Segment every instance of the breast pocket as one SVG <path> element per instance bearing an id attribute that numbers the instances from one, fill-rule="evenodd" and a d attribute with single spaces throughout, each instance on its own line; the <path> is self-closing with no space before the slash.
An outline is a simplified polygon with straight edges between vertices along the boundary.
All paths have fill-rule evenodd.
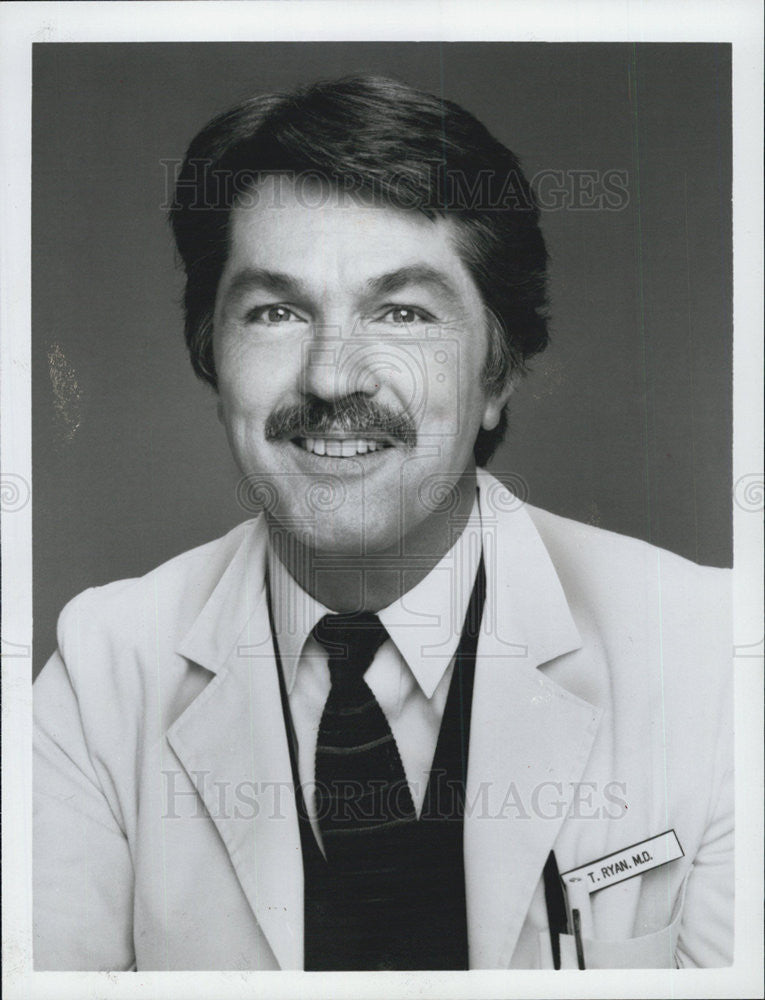
<path id="1" fill-rule="evenodd" d="M 670 924 L 656 931 L 639 937 L 613 940 L 582 938 L 585 967 L 593 969 L 665 968 L 676 968 L 675 952 L 680 928 L 688 876 L 685 877 L 673 909 Z M 560 934 L 561 969 L 578 969 L 578 961 L 575 937 L 569 934 Z M 540 932 L 540 968 L 553 968 L 549 931 Z"/>

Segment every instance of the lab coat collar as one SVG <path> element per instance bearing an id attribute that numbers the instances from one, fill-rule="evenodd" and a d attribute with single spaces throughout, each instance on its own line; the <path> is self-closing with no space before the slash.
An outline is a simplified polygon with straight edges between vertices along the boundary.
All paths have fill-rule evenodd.
<path id="1" fill-rule="evenodd" d="M 484 469 L 477 469 L 483 555 L 488 568 L 496 563 L 497 588 L 489 589 L 490 602 L 485 613 L 499 643 L 507 646 L 508 652 L 514 659 L 522 658 L 526 664 L 537 666 L 565 653 L 581 647 L 581 640 L 552 561 L 523 502 Z M 244 524 L 241 544 L 199 615 L 177 649 L 180 654 L 216 673 L 227 661 L 233 645 L 247 623 L 253 620 L 266 601 L 265 574 L 267 546 L 267 528 L 262 517 Z M 270 631 L 267 639 L 260 635 L 260 642 L 270 645 Z"/>

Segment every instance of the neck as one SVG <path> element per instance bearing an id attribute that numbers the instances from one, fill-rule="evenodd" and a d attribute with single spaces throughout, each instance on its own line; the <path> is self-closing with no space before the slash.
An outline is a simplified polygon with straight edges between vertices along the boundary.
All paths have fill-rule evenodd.
<path id="1" fill-rule="evenodd" d="M 339 566 L 337 554 L 318 551 L 302 542 L 269 517 L 268 524 L 271 543 L 278 557 L 301 588 L 330 610 L 336 612 L 370 611 L 375 613 L 391 604 L 414 587 L 431 572 L 462 534 L 472 509 L 476 492 L 475 471 L 473 467 L 462 475 L 438 511 L 429 513 L 425 521 L 390 547 L 364 556 L 342 555 Z"/>

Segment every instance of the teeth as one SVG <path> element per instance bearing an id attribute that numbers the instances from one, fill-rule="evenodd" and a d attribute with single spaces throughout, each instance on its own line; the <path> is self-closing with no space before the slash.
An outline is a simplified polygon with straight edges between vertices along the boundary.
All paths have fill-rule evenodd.
<path id="1" fill-rule="evenodd" d="M 351 457 L 377 451 L 385 447 L 382 443 L 367 439 L 339 439 L 335 438 L 321 439 L 306 438 L 299 441 L 301 447 L 308 451 L 322 456 L 327 455 L 331 457 Z"/>

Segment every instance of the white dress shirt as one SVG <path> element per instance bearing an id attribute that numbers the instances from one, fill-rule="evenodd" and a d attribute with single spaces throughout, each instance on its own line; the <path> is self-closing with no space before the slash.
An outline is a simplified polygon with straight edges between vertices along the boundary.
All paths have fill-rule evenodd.
<path id="1" fill-rule="evenodd" d="M 481 523 L 477 498 L 465 527 L 454 544 L 425 578 L 377 614 L 389 635 L 379 649 L 364 677 L 381 707 L 393 732 L 418 815 L 423 805 L 452 673 L 454 660 L 481 554 Z M 331 686 L 326 652 L 310 633 L 323 615 L 332 612 L 300 588 L 271 547 L 269 551 L 269 587 L 280 657 L 298 749 L 298 768 L 309 818 L 317 841 L 321 844 L 313 798 L 316 744 L 320 720 Z"/>

